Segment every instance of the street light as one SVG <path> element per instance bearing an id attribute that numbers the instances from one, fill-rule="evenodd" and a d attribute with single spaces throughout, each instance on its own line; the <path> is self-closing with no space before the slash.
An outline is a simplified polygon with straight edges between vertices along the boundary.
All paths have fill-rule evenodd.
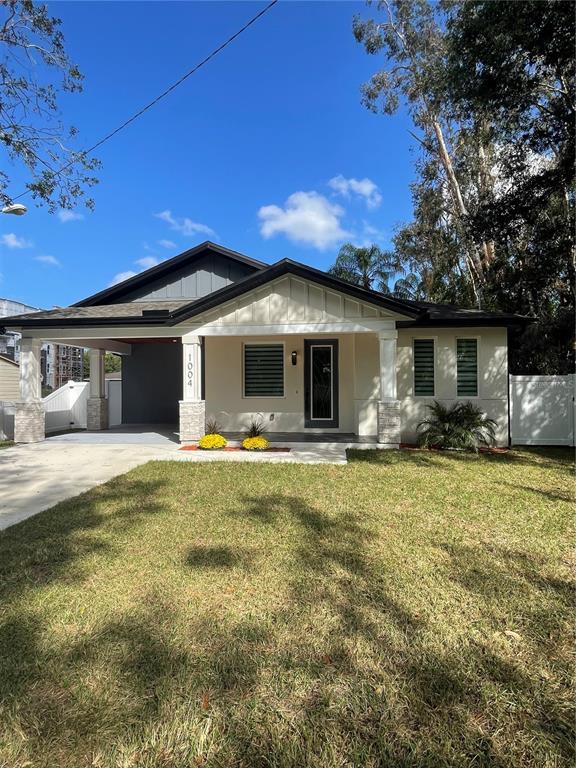
<path id="1" fill-rule="evenodd" d="M 27 213 L 27 208 L 24 204 L 15 203 L 6 206 L 1 209 L 1 213 L 5 214 L 9 214 L 19 216 L 21 216 Z"/>

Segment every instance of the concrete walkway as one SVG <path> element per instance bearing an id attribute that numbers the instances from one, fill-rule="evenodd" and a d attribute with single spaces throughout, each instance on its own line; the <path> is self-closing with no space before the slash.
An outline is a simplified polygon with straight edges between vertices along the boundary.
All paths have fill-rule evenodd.
<path id="1" fill-rule="evenodd" d="M 193 462 L 253 462 L 327 464 L 346 464 L 346 449 L 375 447 L 364 444 L 328 443 L 289 443 L 290 451 L 285 453 L 267 453 L 207 451 L 182 451 L 171 431 L 153 431 L 147 430 L 111 430 L 103 432 L 75 432 L 47 438 L 44 442 L 0 450 L 0 530 L 23 520 L 151 460 L 171 460 Z"/>

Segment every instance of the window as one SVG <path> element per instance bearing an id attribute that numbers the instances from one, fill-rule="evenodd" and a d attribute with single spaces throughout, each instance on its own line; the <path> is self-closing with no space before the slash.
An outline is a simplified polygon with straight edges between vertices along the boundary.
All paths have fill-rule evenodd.
<path id="1" fill-rule="evenodd" d="M 471 338 L 464 338 L 462 339 L 457 339 L 457 393 L 458 397 L 474 397 L 478 396 L 478 362 L 477 339 Z"/>
<path id="2" fill-rule="evenodd" d="M 284 397 L 284 348 L 282 344 L 245 344 L 244 349 L 244 397 Z"/>
<path id="3" fill-rule="evenodd" d="M 434 397 L 434 339 L 415 339 L 413 343 L 414 361 L 414 396 Z"/>

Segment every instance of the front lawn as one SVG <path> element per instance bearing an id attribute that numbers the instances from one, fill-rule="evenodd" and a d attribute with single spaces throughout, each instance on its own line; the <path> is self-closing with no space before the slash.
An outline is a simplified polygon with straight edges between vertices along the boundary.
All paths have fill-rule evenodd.
<path id="1" fill-rule="evenodd" d="M 556 768 L 573 765 L 573 709 L 569 684 L 573 597 L 570 561 L 573 473 L 569 451 L 524 450 L 504 455 L 469 456 L 416 452 L 351 452 L 349 466 L 152 462 L 6 531 L 0 538 L 0 765 L 11 768 L 156 767 L 399 768 Z"/>

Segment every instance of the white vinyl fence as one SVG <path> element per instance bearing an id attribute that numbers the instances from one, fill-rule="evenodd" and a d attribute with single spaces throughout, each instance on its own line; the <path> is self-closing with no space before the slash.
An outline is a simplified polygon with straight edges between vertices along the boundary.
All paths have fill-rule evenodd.
<path id="1" fill-rule="evenodd" d="M 71 429 L 86 429 L 87 403 L 90 383 L 70 381 L 43 399 L 44 409 L 46 413 L 46 433 Z"/>
<path id="2" fill-rule="evenodd" d="M 510 376 L 510 421 L 511 443 L 518 445 L 558 445 L 575 446 L 575 375 L 565 376 Z"/>
<path id="3" fill-rule="evenodd" d="M 89 394 L 89 383 L 71 381 L 42 399 L 46 416 L 45 426 L 47 434 L 72 429 L 87 429 L 87 402 Z M 109 427 L 120 425 L 122 421 L 121 410 L 121 391 L 122 382 L 118 380 L 106 381 L 106 395 L 108 399 L 109 417 Z M 12 440 L 14 436 L 14 402 L 0 401 L 0 440 Z"/>
<path id="4" fill-rule="evenodd" d="M 106 396 L 108 400 L 108 407 L 109 427 L 119 426 L 122 422 L 122 411 L 121 407 L 122 391 L 122 380 L 111 379 L 106 381 Z"/>

